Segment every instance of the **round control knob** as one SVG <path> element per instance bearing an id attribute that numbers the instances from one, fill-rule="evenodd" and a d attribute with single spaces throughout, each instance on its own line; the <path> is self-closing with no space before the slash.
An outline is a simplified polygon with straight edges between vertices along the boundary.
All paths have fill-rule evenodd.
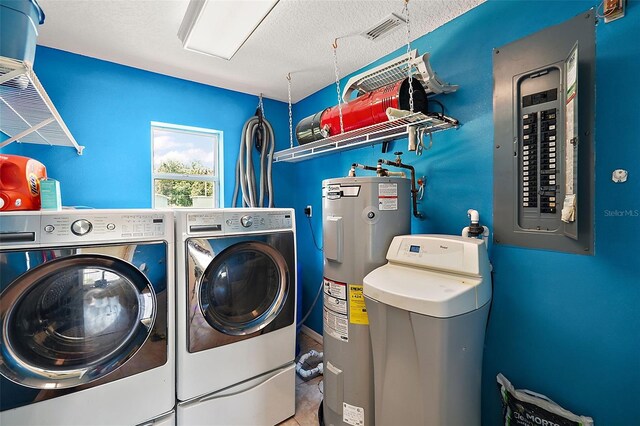
<path id="1" fill-rule="evenodd" d="M 367 216 L 369 219 L 373 219 L 375 217 L 375 213 L 373 211 L 369 211 L 371 212 L 368 212 Z"/>
<path id="2" fill-rule="evenodd" d="M 240 221 L 242 226 L 246 228 L 247 228 L 251 227 L 253 223 L 253 219 L 252 217 L 247 215 L 248 216 L 245 216 L 241 217 Z"/>
<path id="3" fill-rule="evenodd" d="M 116 227 L 117 226 L 113 223 L 108 223 L 106 226 L 107 230 L 114 230 Z"/>
<path id="4" fill-rule="evenodd" d="M 72 233 L 76 235 L 81 236 L 85 235 L 91 231 L 92 229 L 92 225 L 88 220 L 84 219 L 80 219 L 72 223 L 71 228 Z"/>
<path id="5" fill-rule="evenodd" d="M 226 222 L 227 225 L 231 226 L 233 224 L 233 220 L 231 219 L 227 219 Z"/>
<path id="6" fill-rule="evenodd" d="M 52 225 L 47 225 L 44 227 L 44 231 L 48 233 L 52 233 L 55 229 L 56 228 Z"/>

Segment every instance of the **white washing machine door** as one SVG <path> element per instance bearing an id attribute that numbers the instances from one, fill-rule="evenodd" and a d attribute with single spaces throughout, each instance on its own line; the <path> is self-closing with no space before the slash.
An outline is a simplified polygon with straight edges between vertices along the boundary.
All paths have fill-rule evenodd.
<path id="1" fill-rule="evenodd" d="M 13 382 L 36 389 L 64 389 L 92 382 L 105 376 L 117 369 L 134 355 L 147 339 L 156 318 L 156 295 L 147 277 L 130 263 L 114 257 L 95 254 L 79 254 L 47 262 L 30 270 L 13 281 L 0 295 L 0 338 L 2 342 L 0 357 L 0 373 Z"/>

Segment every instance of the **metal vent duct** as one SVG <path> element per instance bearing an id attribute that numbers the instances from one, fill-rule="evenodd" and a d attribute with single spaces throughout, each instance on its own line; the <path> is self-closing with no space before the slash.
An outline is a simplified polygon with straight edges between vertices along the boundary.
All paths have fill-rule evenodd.
<path id="1" fill-rule="evenodd" d="M 379 22 L 369 29 L 361 33 L 362 36 L 370 40 L 375 41 L 380 39 L 386 36 L 393 30 L 399 26 L 406 23 L 406 19 L 401 16 L 394 13 L 391 13 L 390 15 Z"/>

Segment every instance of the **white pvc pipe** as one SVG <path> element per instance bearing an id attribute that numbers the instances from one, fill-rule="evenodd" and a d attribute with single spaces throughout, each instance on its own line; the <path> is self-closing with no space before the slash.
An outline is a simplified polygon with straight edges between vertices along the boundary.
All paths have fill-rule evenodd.
<path id="1" fill-rule="evenodd" d="M 478 211 L 473 209 L 469 209 L 467 212 L 467 214 L 470 219 L 471 223 L 479 223 L 480 219 L 479 218 L 479 213 Z"/>
<path id="2" fill-rule="evenodd" d="M 469 227 L 467 226 L 468 227 L 464 227 L 461 234 L 464 237 L 469 237 L 468 230 L 469 232 Z"/>
<path id="3" fill-rule="evenodd" d="M 478 211 L 473 209 L 468 209 L 467 214 L 472 224 L 479 224 L 480 220 Z M 488 226 L 482 226 L 483 232 L 481 236 L 483 240 L 487 243 L 488 237 L 490 233 Z M 463 228 L 461 235 L 464 237 L 469 237 L 469 226 Z"/>

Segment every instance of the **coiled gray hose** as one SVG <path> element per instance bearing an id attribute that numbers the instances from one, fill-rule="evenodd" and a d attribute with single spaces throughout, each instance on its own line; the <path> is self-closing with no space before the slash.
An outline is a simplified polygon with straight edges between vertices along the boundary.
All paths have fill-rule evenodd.
<path id="1" fill-rule="evenodd" d="M 264 132 L 263 139 L 263 143 L 259 166 L 260 172 L 260 189 L 258 194 L 256 183 L 256 178 L 253 163 L 253 143 L 254 137 L 259 130 L 259 117 L 253 116 L 245 123 L 243 127 L 240 146 L 236 168 L 236 179 L 232 202 L 232 207 L 236 207 L 239 191 L 242 190 L 242 207 L 263 207 L 265 196 L 268 198 L 268 207 L 274 207 L 273 198 L 272 171 L 272 161 L 275 144 L 275 139 L 273 129 L 269 122 L 263 118 L 263 126 Z"/>

